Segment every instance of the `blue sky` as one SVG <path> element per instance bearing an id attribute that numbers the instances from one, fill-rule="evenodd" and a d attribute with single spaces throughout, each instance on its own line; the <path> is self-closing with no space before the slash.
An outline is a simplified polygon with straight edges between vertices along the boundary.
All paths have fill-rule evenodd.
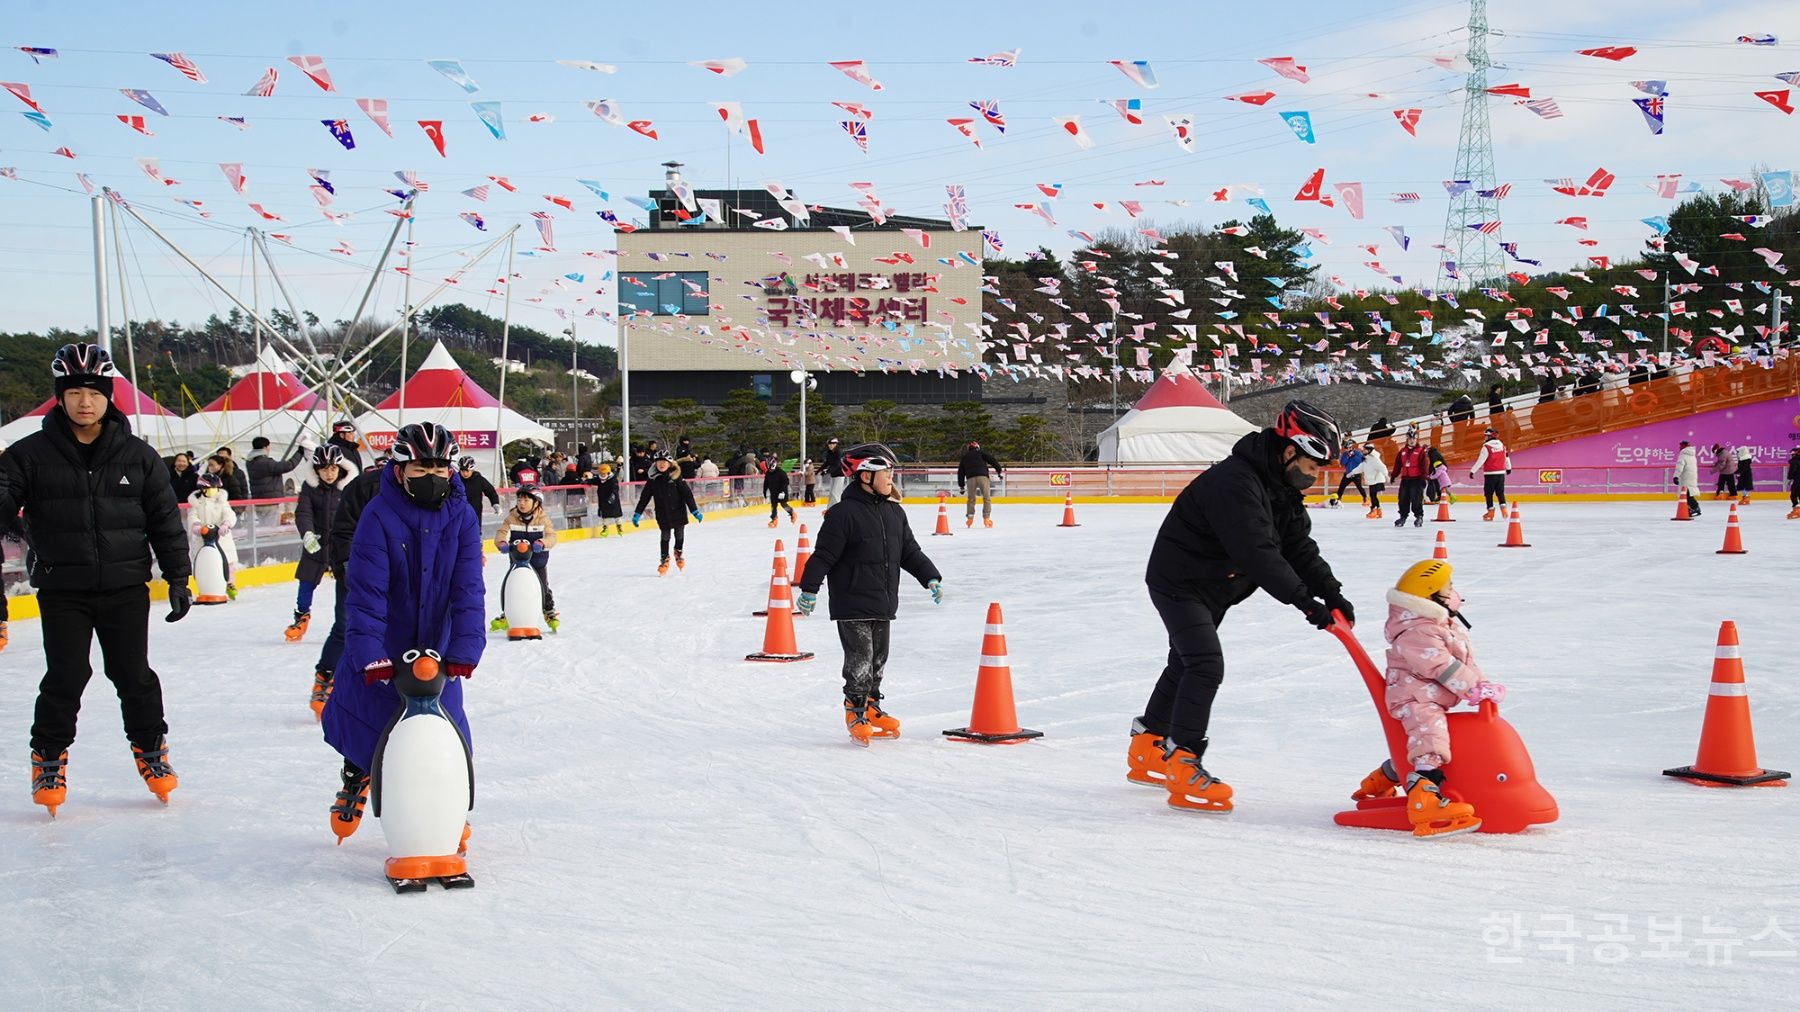
<path id="1" fill-rule="evenodd" d="M 753 16 L 745 3 L 535 5 L 141 4 L 9 1 L 4 45 L 57 47 L 61 57 L 38 64 L 14 48 L 0 50 L 0 81 L 26 83 L 53 126 L 42 132 L 14 97 L 0 93 L 0 166 L 16 167 L 20 180 L 0 180 L 0 330 L 91 326 L 94 306 L 86 201 L 73 173 L 116 188 L 248 301 L 245 225 L 291 234 L 275 255 L 299 302 L 327 320 L 350 315 L 390 227 L 394 171 L 411 170 L 432 187 L 417 204 L 415 276 L 435 283 L 506 226 L 523 223 L 521 250 L 536 244 L 530 212 L 554 213 L 558 254 L 518 261 L 514 319 L 547 330 L 612 298 L 596 281 L 612 262 L 581 255 L 615 245 L 597 210 L 642 215 L 621 198 L 660 185 L 662 160 L 680 160 L 696 187 L 783 182 L 807 202 L 852 206 L 861 181 L 897 213 L 939 215 L 946 183 L 967 186 L 974 220 L 998 230 L 1010 250 L 1075 247 L 1065 230 L 1218 222 L 1251 209 L 1209 199 L 1223 185 L 1258 185 L 1283 224 L 1325 230 L 1319 262 L 1351 287 L 1377 283 L 1361 245 L 1378 242 L 1380 263 L 1415 284 L 1432 283 L 1460 119 L 1460 79 L 1424 58 L 1465 48 L 1466 4 L 1434 0 L 1373 4 L 1294 2 L 1271 6 L 1139 2 L 1108 16 L 1093 3 L 1041 2 L 974 7 L 782 3 Z M 1637 251 L 1647 231 L 1637 220 L 1669 209 L 1647 185 L 1668 172 L 1713 188 L 1758 166 L 1789 169 L 1800 124 L 1750 94 L 1783 87 L 1772 75 L 1800 67 L 1800 7 L 1784 2 L 1581 4 L 1520 0 L 1493 4 L 1495 83 L 1517 80 L 1560 102 L 1564 118 L 1544 121 L 1504 99 L 1491 100 L 1499 178 L 1516 186 L 1501 208 L 1507 238 L 1550 267 Z M 196 320 L 231 307 L 134 224 L 126 231 L 133 317 Z M 1364 183 L 1366 218 L 1290 199 L 1309 174 L 1322 166 L 1330 182 Z M 1632 105 L 1632 79 L 1669 80 L 1668 131 L 1653 138 Z M 1008 126 L 1004 137 L 982 124 L 980 151 L 946 124 L 976 99 L 997 99 Z M 1542 179 L 1587 174 L 1602 165 L 1619 176 L 1604 202 L 1554 195 Z M 729 136 L 708 103 L 734 100 L 761 122 L 767 155 Z M 309 191 L 308 168 L 328 170 L 347 224 L 326 223 Z M 497 313 L 491 258 L 449 296 Z M 871 108 L 867 157 L 845 135 L 834 99 Z M 601 122 L 582 104 L 612 98 L 626 120 L 651 119 L 659 141 Z M 1033 184 L 1064 183 L 1053 227 L 1013 204 L 1045 201 Z M 469 100 L 501 102 L 507 140 L 493 140 L 468 107 Z M 286 56 L 322 55 L 338 92 L 323 93 Z M 426 59 L 457 59 L 481 90 L 471 96 L 426 65 Z M 354 103 L 359 96 L 388 99 L 394 138 L 385 137 Z M 373 315 L 390 318 L 401 303 L 401 279 L 389 272 L 378 289 Z M 1160 83 L 1148 91 L 1105 63 L 1149 59 Z M 210 80 L 199 86 L 147 53 L 183 51 Z M 1306 85 L 1283 79 L 1255 61 L 1289 55 L 1311 71 Z M 1078 115 L 1097 145 L 1082 151 L 1059 132 L 1052 117 Z M 826 65 L 861 58 L 884 87 L 873 92 Z M 519 188 L 478 203 L 457 192 L 502 174 Z M 1192 115 L 1198 150 L 1182 152 L 1161 117 Z M 1276 113 L 1310 111 L 1318 143 L 1299 142 Z M 1148 123 L 1134 128 L 1101 101 L 1141 98 Z M 1636 45 L 1639 54 L 1619 64 L 1574 54 L 1601 45 Z M 735 56 L 749 67 L 727 79 L 687 64 Z M 443 120 L 448 156 L 439 158 L 416 120 Z M 963 61 L 1017 47 L 1018 66 L 1002 70 Z M 346 152 L 319 123 L 345 118 L 358 146 Z M 249 184 L 241 198 L 227 185 L 218 163 L 242 163 Z M 158 117 L 118 92 L 145 88 L 172 114 Z M 274 97 L 243 95 L 271 65 L 280 73 Z M 1416 140 L 1397 127 L 1393 108 L 1423 109 Z M 1266 88 L 1279 96 L 1261 109 L 1223 97 Z M 1783 39 L 1779 47 L 1737 46 L 1736 35 L 1769 32 Z M 559 58 L 615 64 L 614 75 L 558 66 Z M 1591 250 L 1558 217 L 1588 216 Z M 141 137 L 115 119 L 141 113 L 157 136 Z M 198 199 L 215 217 L 203 222 L 172 198 Z M 155 158 L 168 187 L 143 174 L 136 159 Z M 1385 229 L 1396 224 L 1415 239 L 1403 254 Z M 286 220 L 264 224 L 246 206 L 253 200 Z M 1135 223 L 1116 209 L 1120 199 L 1145 202 Z M 456 217 L 467 210 L 486 218 L 485 236 Z M 579 179 L 597 179 L 613 196 L 604 204 Z M 1409 189 L 1425 199 L 1399 206 L 1387 194 Z M 549 286 L 568 271 L 586 275 L 584 285 Z M 552 207 L 545 194 L 571 198 L 573 212 Z M 246 116 L 245 132 L 217 120 Z"/>

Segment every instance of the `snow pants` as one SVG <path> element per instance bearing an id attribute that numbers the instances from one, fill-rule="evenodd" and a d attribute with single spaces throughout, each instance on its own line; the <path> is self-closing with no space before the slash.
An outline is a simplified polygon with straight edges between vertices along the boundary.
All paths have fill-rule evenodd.
<path id="1" fill-rule="evenodd" d="M 853 700 L 880 699 L 880 684 L 888 657 L 891 622 L 883 620 L 845 620 L 837 622 L 839 637 L 844 652 L 843 675 L 845 699 Z"/>
<path id="2" fill-rule="evenodd" d="M 1506 506 L 1505 474 L 1484 474 L 1484 481 L 1483 490 L 1486 507 L 1491 510 L 1495 508 L 1496 500 L 1501 507 Z"/>
<path id="3" fill-rule="evenodd" d="M 660 528 L 661 558 L 666 561 L 670 556 L 671 536 L 673 539 L 673 550 L 678 553 L 683 551 L 684 545 L 685 524 L 675 526 Z"/>
<path id="4" fill-rule="evenodd" d="M 991 478 L 986 476 L 966 478 L 966 517 L 971 518 L 975 516 L 976 501 L 979 496 L 982 504 L 982 515 L 984 519 L 991 517 L 992 508 L 991 489 Z"/>
<path id="5" fill-rule="evenodd" d="M 1177 746 L 1200 752 L 1207 737 L 1211 709 L 1224 673 L 1224 657 L 1216 628 L 1225 615 L 1198 599 L 1169 596 L 1152 590 L 1149 595 L 1168 632 L 1169 648 L 1166 664 L 1146 705 L 1142 720 L 1149 732 L 1171 739 Z"/>
<path id="6" fill-rule="evenodd" d="M 1390 686 L 1388 692 L 1388 709 L 1391 716 L 1400 721 L 1407 736 L 1407 759 L 1417 769 L 1434 768 L 1447 764 L 1451 758 L 1450 739 L 1446 717 L 1446 707 L 1434 701 L 1415 698 L 1409 695 L 1396 698 L 1396 686 Z"/>
<path id="7" fill-rule="evenodd" d="M 126 737 L 141 749 L 153 748 L 167 731 L 160 681 L 147 662 L 149 599 L 147 586 L 141 584 L 100 592 L 44 590 L 38 592 L 47 671 L 40 685 L 31 734 L 31 750 L 46 758 L 58 756 L 74 742 L 81 695 L 93 674 L 89 655 L 94 638 L 99 640 L 106 676 L 118 694 Z"/>
<path id="8" fill-rule="evenodd" d="M 1399 493 L 1399 515 L 1402 519 L 1410 514 L 1422 518 L 1425 489 L 1427 478 L 1402 478 Z"/>

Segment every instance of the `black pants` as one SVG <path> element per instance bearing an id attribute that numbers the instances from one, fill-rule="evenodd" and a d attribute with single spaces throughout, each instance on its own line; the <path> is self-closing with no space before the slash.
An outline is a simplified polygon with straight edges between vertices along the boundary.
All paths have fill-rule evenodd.
<path id="1" fill-rule="evenodd" d="M 676 526 L 660 527 L 661 558 L 666 561 L 670 556 L 670 544 L 672 535 L 674 550 L 678 553 L 684 550 L 684 540 L 685 524 Z"/>
<path id="2" fill-rule="evenodd" d="M 1722 472 L 1717 475 L 1717 481 L 1715 491 L 1716 495 L 1723 494 L 1736 496 L 1737 492 L 1736 476 L 1734 472 Z"/>
<path id="3" fill-rule="evenodd" d="M 1178 746 L 1198 752 L 1207 735 L 1211 708 L 1224 674 L 1224 659 L 1216 628 L 1225 615 L 1197 600 L 1167 596 L 1152 590 L 1149 595 L 1168 632 L 1169 648 L 1166 665 L 1151 695 L 1142 718 L 1146 728 L 1153 733 L 1170 738 Z"/>
<path id="4" fill-rule="evenodd" d="M 49 758 L 58 755 L 74 743 L 81 696 L 93 673 L 90 661 L 92 642 L 98 638 L 106 674 L 118 695 L 127 739 L 139 748 L 153 748 L 167 731 L 159 677 L 147 664 L 149 601 L 147 586 L 135 585 L 102 592 L 41 590 L 38 594 L 47 671 L 39 690 L 31 736 L 32 751 Z"/>
<path id="5" fill-rule="evenodd" d="M 553 595 L 549 586 L 547 573 L 548 561 L 548 552 L 533 553 L 531 560 L 531 566 L 535 572 L 541 587 L 541 609 L 547 617 L 555 612 Z"/>
<path id="6" fill-rule="evenodd" d="M 1361 477 L 1347 475 L 1341 479 L 1334 496 L 1341 501 L 1344 497 L 1344 493 L 1347 487 L 1353 484 L 1358 488 L 1360 496 L 1366 500 L 1368 495 L 1367 490 Z"/>
<path id="7" fill-rule="evenodd" d="M 1737 491 L 1739 495 L 1747 495 L 1754 492 L 1754 482 L 1751 462 L 1747 461 L 1740 461 L 1736 473 Z"/>
<path id="8" fill-rule="evenodd" d="M 880 697 L 880 683 L 888 657 L 890 638 L 890 622 L 883 620 L 848 620 L 836 622 L 844 654 L 843 676 L 845 697 L 853 702 Z"/>
<path id="9" fill-rule="evenodd" d="M 1409 513 L 1422 518 L 1425 487 L 1427 478 L 1402 478 L 1399 493 L 1399 515 L 1403 520 Z"/>
<path id="10" fill-rule="evenodd" d="M 343 571 L 334 572 L 334 594 L 335 608 L 332 625 L 322 647 L 315 670 L 324 674 L 327 681 L 331 680 L 342 654 L 345 635 L 344 623 L 347 589 Z"/>
<path id="11" fill-rule="evenodd" d="M 1483 489 L 1486 506 L 1489 510 L 1495 509 L 1496 500 L 1501 507 L 1506 505 L 1505 474 L 1485 474 Z"/>
<path id="12" fill-rule="evenodd" d="M 804 504 L 809 505 L 815 504 L 816 500 L 816 483 L 807 483 L 804 487 Z"/>
<path id="13" fill-rule="evenodd" d="M 1790 489 L 1790 503 L 1792 508 L 1800 509 L 1800 481 L 1796 481 L 1791 484 Z"/>
<path id="14" fill-rule="evenodd" d="M 787 493 L 770 493 L 770 520 L 777 520 L 779 510 L 785 509 L 792 515 L 793 509 L 789 502 Z"/>
<path id="15" fill-rule="evenodd" d="M 1379 495 L 1386 487 L 1386 483 L 1374 483 L 1368 487 L 1368 500 L 1370 508 L 1373 510 L 1379 509 L 1381 505 Z"/>

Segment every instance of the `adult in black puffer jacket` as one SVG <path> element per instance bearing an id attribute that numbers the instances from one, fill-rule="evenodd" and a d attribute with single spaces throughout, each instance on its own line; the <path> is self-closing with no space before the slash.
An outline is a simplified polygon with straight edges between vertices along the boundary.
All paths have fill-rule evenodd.
<path id="1" fill-rule="evenodd" d="M 1251 596 L 1259 586 L 1278 601 L 1297 607 L 1319 629 L 1328 626 L 1335 608 L 1354 621 L 1354 612 L 1313 538 L 1301 490 L 1315 482 L 1319 467 L 1336 456 L 1342 441 L 1336 422 L 1323 412 L 1296 400 L 1284 409 L 1275 427 L 1241 437 L 1226 460 L 1199 475 L 1177 496 L 1154 542 L 1146 573 L 1151 599 L 1169 634 L 1167 662 L 1142 716 L 1134 724 L 1128 777 L 1142 783 L 1163 783 L 1171 807 L 1229 812 L 1231 789 L 1208 774 L 1200 763 L 1206 747 L 1211 707 L 1225 670 L 1217 628 L 1229 608 Z"/>
<path id="2" fill-rule="evenodd" d="M 45 415 L 41 430 L 19 440 L 0 459 L 0 516 L 11 517 L 22 509 L 25 534 L 33 556 L 28 575 L 38 594 L 47 671 L 40 686 L 32 732 L 34 800 L 53 810 L 66 799 L 66 751 L 74 741 L 81 694 L 92 674 L 90 655 L 93 638 L 100 641 L 106 674 L 119 695 L 124 727 L 147 785 L 164 800 L 177 781 L 167 762 L 161 683 L 147 662 L 149 594 L 152 555 L 169 583 L 170 621 L 181 619 L 189 608 L 187 541 L 165 463 L 147 443 L 132 435 L 127 417 L 111 402 L 114 370 L 108 354 L 95 345 L 70 344 L 57 351 L 52 367 L 58 403 Z"/>

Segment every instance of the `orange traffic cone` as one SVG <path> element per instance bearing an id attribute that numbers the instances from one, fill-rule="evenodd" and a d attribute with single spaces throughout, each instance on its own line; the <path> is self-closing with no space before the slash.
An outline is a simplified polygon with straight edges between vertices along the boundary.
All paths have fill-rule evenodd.
<path id="1" fill-rule="evenodd" d="M 787 574 L 785 547 L 781 540 L 775 542 L 773 570 L 770 587 L 763 651 L 747 655 L 746 661 L 790 662 L 811 659 L 814 653 L 797 651 L 793 624 L 793 598 Z"/>
<path id="2" fill-rule="evenodd" d="M 938 498 L 938 510 L 936 526 L 932 536 L 953 536 L 953 532 L 950 530 L 946 506 L 946 493 L 940 492 Z"/>
<path id="3" fill-rule="evenodd" d="M 1449 505 L 1448 496 L 1439 499 L 1437 516 L 1433 519 L 1435 523 L 1455 522 L 1455 518 L 1451 516 Z"/>
<path id="4" fill-rule="evenodd" d="M 1501 543 L 1498 547 L 1509 548 L 1524 548 L 1531 547 L 1523 538 L 1521 519 L 1518 504 L 1513 504 L 1508 532 L 1505 542 Z"/>
<path id="5" fill-rule="evenodd" d="M 1743 545 L 1737 510 L 1737 503 L 1732 502 L 1726 525 L 1723 546 L 1716 554 L 1747 554 L 1746 550 Z"/>
<path id="6" fill-rule="evenodd" d="M 1444 532 L 1439 531 L 1436 535 L 1433 558 L 1440 560 L 1448 560 L 1446 536 Z"/>
<path id="7" fill-rule="evenodd" d="M 1670 519 L 1673 521 L 1691 521 L 1692 517 L 1685 489 L 1677 492 L 1677 506 L 1675 515 Z"/>
<path id="8" fill-rule="evenodd" d="M 1081 526 L 1076 522 L 1072 500 L 1072 489 L 1065 493 L 1064 512 L 1062 522 L 1057 526 L 1065 528 L 1071 528 Z"/>
<path id="9" fill-rule="evenodd" d="M 1791 773 L 1760 768 L 1756 760 L 1750 712 L 1737 632 L 1734 621 L 1726 621 L 1721 624 L 1697 757 L 1692 766 L 1663 770 L 1664 775 L 1675 777 L 1703 786 L 1784 786 Z"/>
<path id="10" fill-rule="evenodd" d="M 797 547 L 793 575 L 793 580 L 796 584 L 801 580 L 805 566 L 811 555 L 811 545 L 807 527 L 804 523 L 799 525 Z"/>
<path id="11" fill-rule="evenodd" d="M 969 725 L 963 728 L 943 731 L 944 735 L 954 739 L 987 743 L 1013 743 L 1043 736 L 1041 731 L 1021 729 L 1017 721 L 1001 609 L 999 603 L 991 603 L 988 610 L 977 682 Z"/>

